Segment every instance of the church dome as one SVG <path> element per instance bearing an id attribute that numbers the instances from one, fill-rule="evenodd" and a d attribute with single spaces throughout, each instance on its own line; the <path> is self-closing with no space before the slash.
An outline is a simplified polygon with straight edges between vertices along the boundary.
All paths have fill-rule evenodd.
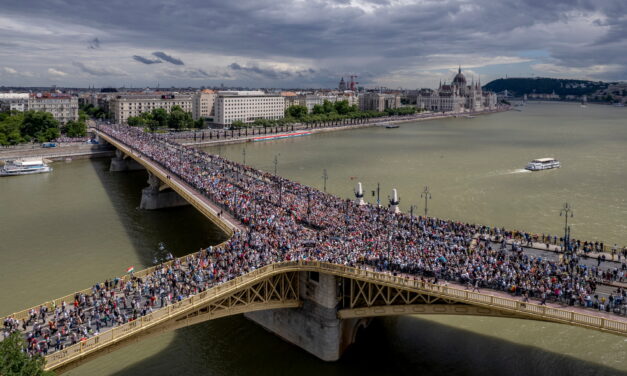
<path id="1" fill-rule="evenodd" d="M 455 76 L 453 80 L 453 84 L 457 84 L 459 86 L 466 85 L 466 81 L 467 82 L 465 77 L 461 72 L 461 67 L 460 67 L 457 74 Z"/>

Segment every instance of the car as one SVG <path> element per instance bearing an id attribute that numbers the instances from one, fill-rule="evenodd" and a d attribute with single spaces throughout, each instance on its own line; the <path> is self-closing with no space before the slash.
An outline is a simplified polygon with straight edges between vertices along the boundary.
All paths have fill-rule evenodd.
<path id="1" fill-rule="evenodd" d="M 48 142 L 46 143 L 42 143 L 41 146 L 43 148 L 53 148 L 57 146 L 57 144 L 52 142 Z"/>

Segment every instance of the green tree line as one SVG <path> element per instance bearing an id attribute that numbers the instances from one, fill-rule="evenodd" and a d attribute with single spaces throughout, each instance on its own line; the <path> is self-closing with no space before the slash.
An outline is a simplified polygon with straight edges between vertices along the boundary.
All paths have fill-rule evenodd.
<path id="1" fill-rule="evenodd" d="M 91 104 L 87 104 L 85 105 L 81 105 L 80 108 L 85 114 L 93 118 L 98 119 L 105 119 L 109 117 L 106 111 L 103 109 L 99 107 L 95 106 Z"/>
<path id="2" fill-rule="evenodd" d="M 86 134 L 86 114 L 80 113 L 78 121 L 69 121 L 62 126 L 50 113 L 41 111 L 26 111 L 24 112 L 12 111 L 0 113 L 0 145 L 15 145 L 27 142 L 48 142 L 60 137 L 62 133 L 69 137 L 84 137 Z"/>
<path id="3" fill-rule="evenodd" d="M 164 109 L 160 108 L 153 109 L 152 111 L 142 113 L 138 116 L 128 118 L 127 122 L 129 126 L 143 127 L 154 131 L 160 128 L 181 129 L 198 128 L 202 128 L 205 122 L 201 119 L 194 121 L 191 114 L 189 112 L 185 112 L 180 106 L 173 106 L 169 113 Z"/>
<path id="4" fill-rule="evenodd" d="M 287 122 L 315 123 L 319 122 L 338 121 L 348 119 L 362 119 L 382 117 L 398 115 L 408 115 L 415 114 L 419 110 L 415 107 L 402 107 L 394 109 L 387 109 L 384 111 L 360 111 L 356 105 L 349 105 L 347 100 L 332 102 L 325 100 L 322 104 L 318 104 L 313 107 L 310 114 L 305 106 L 296 105 L 288 107 L 285 112 Z"/>
<path id="5" fill-rule="evenodd" d="M 261 126 L 265 127 L 280 126 L 295 123 L 314 123 L 335 122 L 350 119 L 364 119 L 400 115 L 411 115 L 420 111 L 415 107 L 404 107 L 382 111 L 360 111 L 356 105 L 349 105 L 347 100 L 332 102 L 324 100 L 323 104 L 318 104 L 313 107 L 311 113 L 309 113 L 307 107 L 300 105 L 295 105 L 288 107 L 285 111 L 285 117 L 277 120 L 261 119 L 257 119 L 252 123 L 247 124 L 241 121 L 234 121 L 231 125 L 235 128 L 240 128 L 248 126 Z"/>

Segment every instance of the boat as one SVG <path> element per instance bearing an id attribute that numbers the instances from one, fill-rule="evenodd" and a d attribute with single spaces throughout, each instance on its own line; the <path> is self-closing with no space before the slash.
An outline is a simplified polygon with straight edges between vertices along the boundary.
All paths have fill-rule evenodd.
<path id="1" fill-rule="evenodd" d="M 251 140 L 255 142 L 260 141 L 265 141 L 281 139 L 306 136 L 312 134 L 312 132 L 308 131 L 297 131 L 299 132 L 294 132 L 277 134 L 257 137 L 256 137 Z"/>
<path id="2" fill-rule="evenodd" d="M 387 124 L 386 123 L 385 128 L 390 129 L 394 129 L 399 128 L 399 125 L 395 124 Z"/>
<path id="3" fill-rule="evenodd" d="M 625 107 L 625 104 L 621 103 L 615 103 L 614 106 L 617 107 Z"/>
<path id="4" fill-rule="evenodd" d="M 529 162 L 525 168 L 526 170 L 535 171 L 558 168 L 562 166 L 559 161 L 553 158 L 538 158 L 540 159 L 535 159 Z"/>
<path id="5" fill-rule="evenodd" d="M 49 172 L 54 170 L 49 166 L 41 159 L 30 159 L 28 160 L 10 160 L 6 161 L 4 165 L 0 169 L 0 176 L 5 176 L 22 175 L 42 173 Z"/>

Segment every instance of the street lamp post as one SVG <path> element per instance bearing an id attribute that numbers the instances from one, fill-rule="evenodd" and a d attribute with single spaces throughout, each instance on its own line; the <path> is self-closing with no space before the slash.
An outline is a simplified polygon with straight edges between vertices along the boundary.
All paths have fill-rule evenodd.
<path id="1" fill-rule="evenodd" d="M 322 177 L 323 181 L 323 190 L 326 194 L 327 187 L 327 183 L 328 177 L 327 170 L 325 169 L 323 169 L 323 173 Z"/>
<path id="2" fill-rule="evenodd" d="M 278 157 L 281 154 L 277 154 L 276 156 L 275 154 L 274 161 L 274 174 L 276 177 L 277 173 Z"/>
<path id="3" fill-rule="evenodd" d="M 377 202 L 377 207 L 380 207 L 380 183 L 377 183 L 377 189 L 372 191 L 372 194 L 374 197 L 376 192 Z"/>
<path id="4" fill-rule="evenodd" d="M 246 165 L 246 149 L 245 147 L 242 151 L 243 159 L 243 165 Z"/>
<path id="5" fill-rule="evenodd" d="M 425 200 L 424 210 L 425 214 L 425 219 L 428 215 L 428 200 L 432 198 L 431 194 L 427 185 L 425 187 L 422 193 L 421 194 L 421 198 L 424 198 Z"/>
<path id="6" fill-rule="evenodd" d="M 570 228 L 568 224 L 568 217 L 573 218 L 574 215 L 572 206 L 571 206 L 566 202 L 563 207 L 560 211 L 560 216 L 564 216 L 565 220 L 564 231 L 563 245 L 565 254 L 568 250 L 568 247 L 570 235 Z"/>

